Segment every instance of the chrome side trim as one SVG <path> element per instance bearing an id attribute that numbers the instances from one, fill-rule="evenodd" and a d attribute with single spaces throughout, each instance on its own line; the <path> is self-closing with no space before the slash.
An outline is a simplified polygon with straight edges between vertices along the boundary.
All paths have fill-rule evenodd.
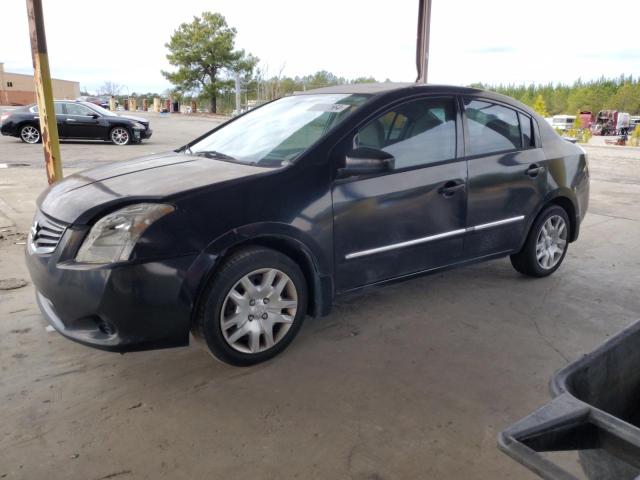
<path id="1" fill-rule="evenodd" d="M 468 232 L 482 230 L 520 221 L 524 220 L 525 216 L 521 215 L 522 216 L 513 217 L 505 219 L 487 223 L 474 226 L 466 229 Z"/>
<path id="2" fill-rule="evenodd" d="M 406 247 L 429 242 L 458 235 L 465 233 L 493 228 L 499 226 L 524 220 L 525 215 L 518 216 L 478 225 L 463 229 L 459 229 L 419 238 L 407 241 L 361 251 L 350 253 L 345 256 L 347 260 L 375 254 Z"/>
<path id="3" fill-rule="evenodd" d="M 465 233 L 467 229 L 460 229 L 451 231 L 415 239 L 366 250 L 350 253 L 345 256 L 346 259 L 351 259 L 374 254 L 396 249 L 415 245 L 432 241 L 457 235 Z"/>

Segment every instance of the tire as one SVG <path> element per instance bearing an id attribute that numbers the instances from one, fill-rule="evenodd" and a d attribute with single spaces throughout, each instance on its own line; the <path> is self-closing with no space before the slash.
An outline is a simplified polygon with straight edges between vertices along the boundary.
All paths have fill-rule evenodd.
<path id="1" fill-rule="evenodd" d="M 248 366 L 263 362 L 281 353 L 292 341 L 302 326 L 306 314 L 308 293 L 305 277 L 297 264 L 288 257 L 274 250 L 261 247 L 248 247 L 231 255 L 209 281 L 203 292 L 192 328 L 192 333 L 196 340 L 207 347 L 214 357 L 225 363 L 236 366 Z"/>
<path id="2" fill-rule="evenodd" d="M 567 212 L 561 207 L 557 205 L 551 205 L 544 209 L 535 220 L 529 232 L 526 240 L 521 250 L 510 257 L 513 267 L 519 272 L 525 275 L 535 277 L 544 277 L 550 275 L 558 269 L 567 253 L 569 242 L 570 224 Z"/>
<path id="3" fill-rule="evenodd" d="M 132 137 L 131 133 L 129 129 L 123 126 L 116 126 L 111 129 L 109 133 L 109 139 L 113 144 L 121 146 L 126 145 L 132 142 Z"/>
<path id="4" fill-rule="evenodd" d="M 40 131 L 38 127 L 32 124 L 26 124 L 21 126 L 19 130 L 19 136 L 21 140 L 25 143 L 30 144 L 38 144 L 41 140 L 41 136 Z"/>

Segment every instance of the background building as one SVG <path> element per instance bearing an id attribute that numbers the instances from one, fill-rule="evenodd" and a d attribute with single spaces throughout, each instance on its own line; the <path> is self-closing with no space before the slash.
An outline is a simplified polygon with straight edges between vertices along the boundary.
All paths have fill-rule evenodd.
<path id="1" fill-rule="evenodd" d="M 36 98 L 33 75 L 4 72 L 4 63 L 0 63 L 0 105 L 25 105 L 36 102 Z M 80 86 L 79 82 L 56 79 L 52 79 L 53 94 L 55 99 L 74 99 L 80 96 Z"/>

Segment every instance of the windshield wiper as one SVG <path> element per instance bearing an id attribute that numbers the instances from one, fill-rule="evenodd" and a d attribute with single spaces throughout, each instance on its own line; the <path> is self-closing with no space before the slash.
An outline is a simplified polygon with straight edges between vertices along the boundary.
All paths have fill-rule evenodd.
<path id="1" fill-rule="evenodd" d="M 195 152 L 195 155 L 200 155 L 209 158 L 219 159 L 233 161 L 238 161 L 233 157 L 218 151 L 212 150 L 208 150 L 206 151 L 201 151 Z"/>

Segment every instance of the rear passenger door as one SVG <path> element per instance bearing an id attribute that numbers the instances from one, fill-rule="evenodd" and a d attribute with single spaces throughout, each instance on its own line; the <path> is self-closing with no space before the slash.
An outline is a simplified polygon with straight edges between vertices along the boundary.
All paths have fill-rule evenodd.
<path id="1" fill-rule="evenodd" d="M 474 97 L 465 97 L 462 102 L 464 109 L 465 143 L 468 165 L 468 188 L 467 233 L 464 244 L 464 254 L 467 259 L 477 258 L 498 253 L 510 252 L 518 248 L 526 232 L 526 226 L 532 214 L 536 211 L 544 196 L 547 179 L 546 158 L 539 141 L 535 121 L 524 112 L 497 101 Z"/>
<path id="2" fill-rule="evenodd" d="M 58 131 L 59 137 L 63 137 L 64 126 L 64 122 L 66 117 L 63 111 L 62 103 L 56 101 L 54 104 L 54 108 L 56 115 L 56 120 Z M 34 119 L 39 121 L 38 105 L 36 105 L 30 110 L 35 114 Z"/>

